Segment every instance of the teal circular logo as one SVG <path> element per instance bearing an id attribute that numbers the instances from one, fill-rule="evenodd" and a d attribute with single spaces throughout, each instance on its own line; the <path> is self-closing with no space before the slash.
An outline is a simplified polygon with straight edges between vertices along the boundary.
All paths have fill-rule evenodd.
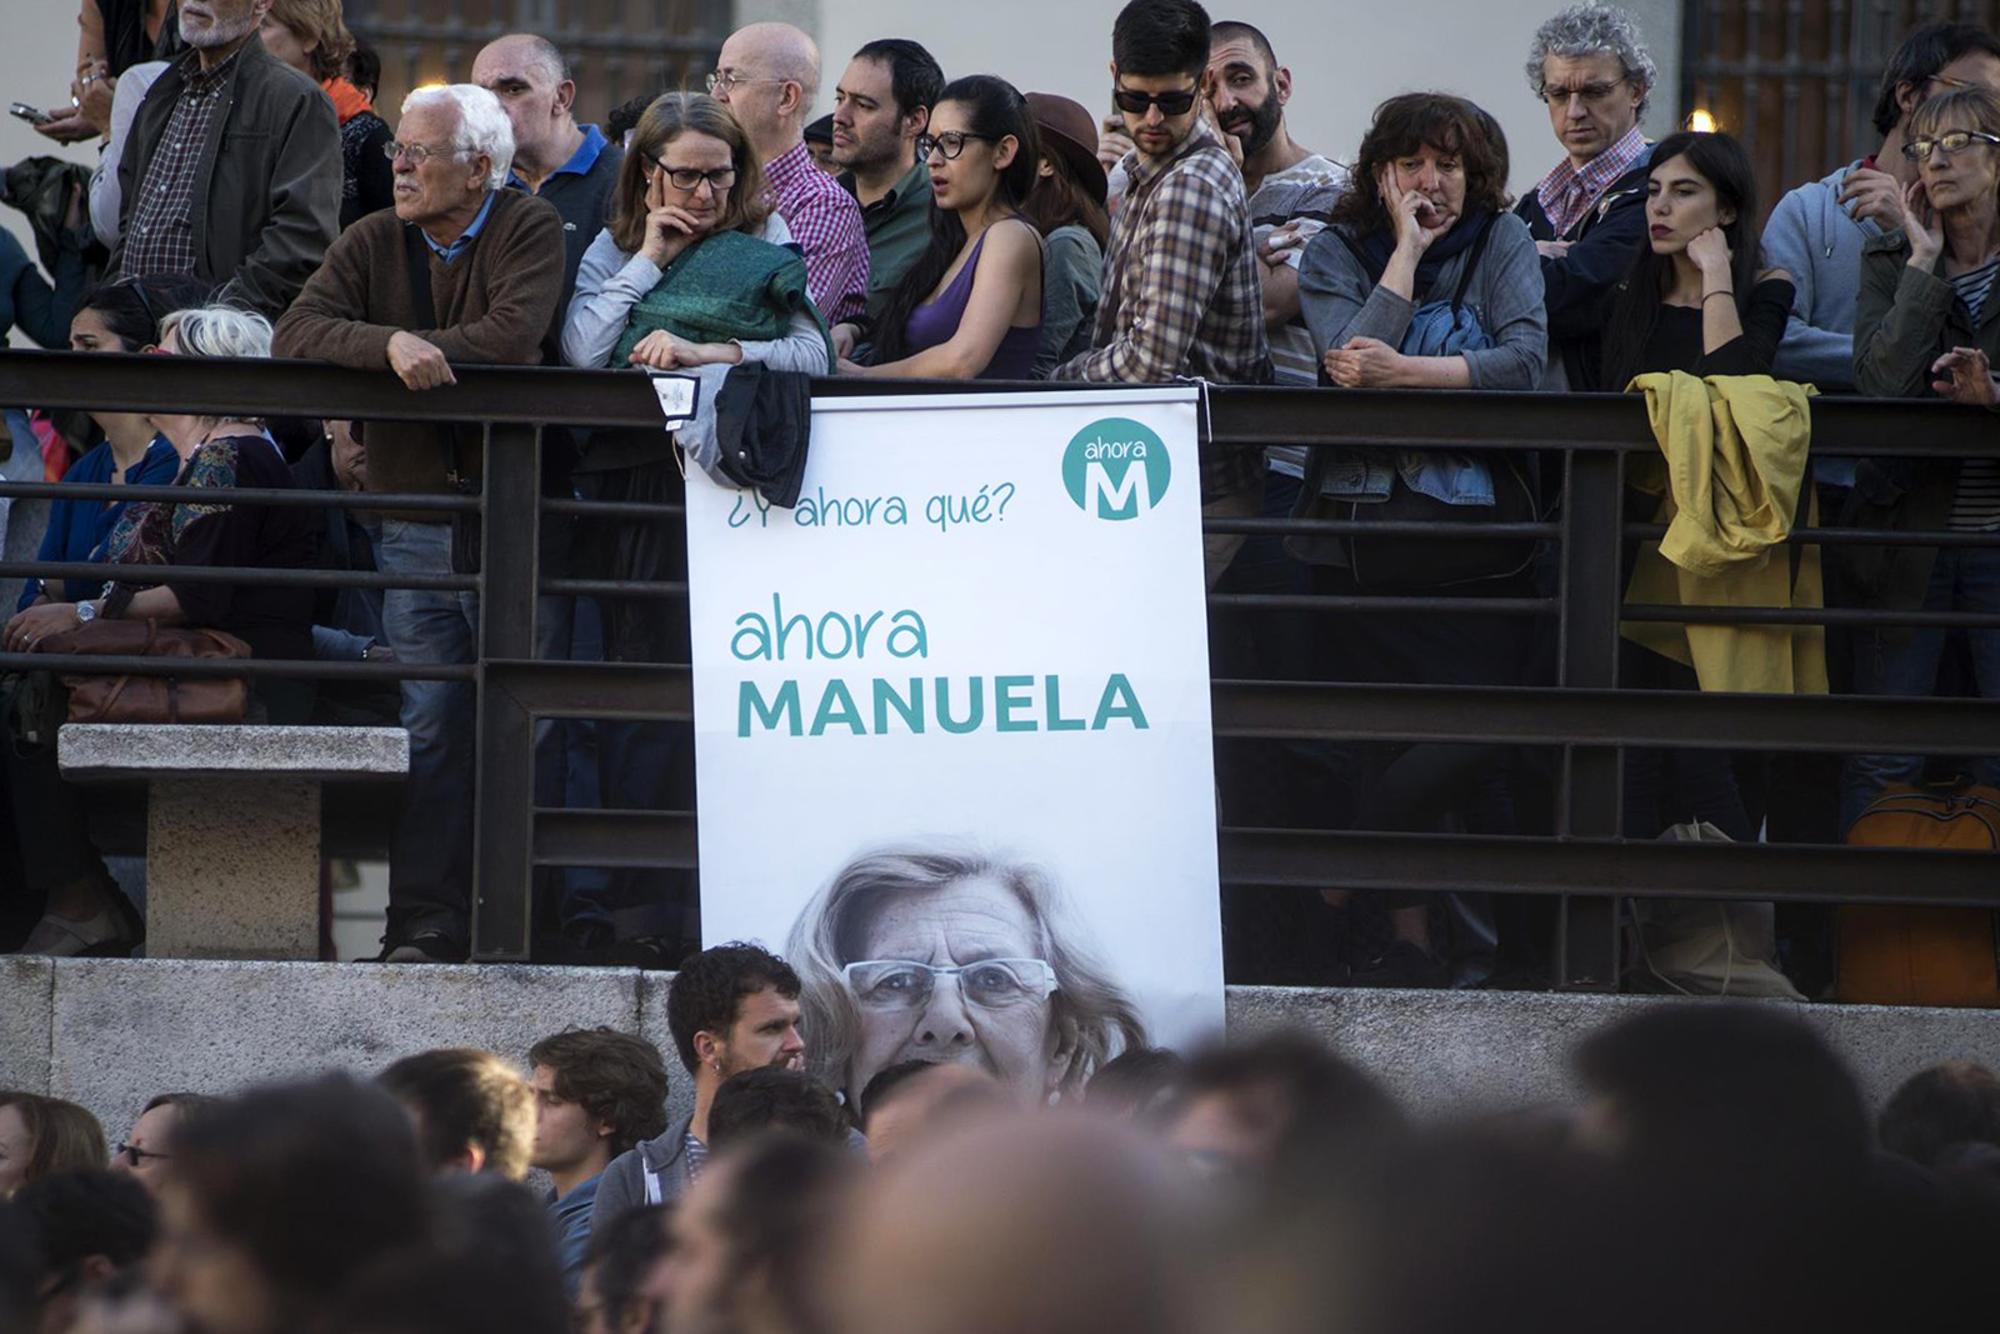
<path id="1" fill-rule="evenodd" d="M 1063 458 L 1063 480 L 1069 496 L 1084 513 L 1101 519 L 1130 520 L 1150 510 L 1164 500 L 1171 478 L 1171 462 L 1161 437 L 1145 425 L 1126 418 L 1106 418 L 1092 423 L 1073 436 Z"/>

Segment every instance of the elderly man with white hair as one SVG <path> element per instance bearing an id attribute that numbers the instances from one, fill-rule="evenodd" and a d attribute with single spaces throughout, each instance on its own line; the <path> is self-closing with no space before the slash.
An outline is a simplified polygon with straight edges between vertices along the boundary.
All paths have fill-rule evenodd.
<path id="1" fill-rule="evenodd" d="M 1559 390 L 1582 382 L 1579 355 L 1601 339 L 1606 301 L 1648 242 L 1645 207 L 1651 147 L 1638 126 L 1659 76 L 1634 20 L 1624 11 L 1595 2 L 1571 6 L 1544 23 L 1535 34 L 1527 64 L 1528 84 L 1548 109 L 1553 130 L 1566 157 L 1518 201 L 1515 212 L 1526 221 L 1541 253 L 1550 348 L 1543 388 Z"/>
<path id="2" fill-rule="evenodd" d="M 539 364 L 554 343 L 565 268 L 562 217 L 547 200 L 505 188 L 514 151 L 510 121 L 494 94 L 472 84 L 414 91 L 405 101 L 396 140 L 385 147 L 395 167 L 394 208 L 364 218 L 343 234 L 278 327 L 274 350 L 281 356 L 317 358 L 357 369 L 391 369 L 413 391 L 454 382 L 453 364 Z M 410 770 L 391 870 L 389 922 L 382 959 L 392 962 L 455 961 L 467 957 L 472 848 L 473 695 L 465 682 L 404 682 L 402 720 L 410 735 Z M 396 493 L 443 493 L 478 484 L 483 463 L 479 439 L 433 425 L 381 422 L 368 425 L 368 489 Z M 471 593 L 392 589 L 385 593 L 384 629 L 398 660 L 424 664 L 470 663 L 477 653 L 479 599 Z M 385 513 L 377 560 L 385 574 L 453 573 L 452 530 L 443 515 Z"/>

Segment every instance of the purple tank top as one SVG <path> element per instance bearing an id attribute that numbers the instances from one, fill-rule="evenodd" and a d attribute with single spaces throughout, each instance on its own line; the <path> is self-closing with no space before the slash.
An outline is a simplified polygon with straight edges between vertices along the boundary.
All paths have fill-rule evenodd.
<path id="1" fill-rule="evenodd" d="M 918 305 L 909 315 L 905 328 L 906 351 L 909 356 L 950 341 L 957 331 L 968 304 L 987 233 L 982 233 L 961 272 L 935 300 Z M 1032 380 L 1032 369 L 1040 342 L 1040 320 L 1033 326 L 1008 328 L 986 369 L 975 378 L 985 380 Z"/>

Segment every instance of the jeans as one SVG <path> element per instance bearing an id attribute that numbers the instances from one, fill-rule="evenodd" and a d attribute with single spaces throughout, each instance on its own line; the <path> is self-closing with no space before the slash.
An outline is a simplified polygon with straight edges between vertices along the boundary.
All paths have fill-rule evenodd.
<path id="1" fill-rule="evenodd" d="M 473 815 L 476 774 L 476 695 L 471 683 L 450 681 L 404 681 L 400 718 L 410 740 L 410 768 L 404 787 L 403 809 L 392 851 L 388 939 L 396 942 L 424 932 L 439 932 L 458 945 L 468 944 L 473 855 Z M 400 661 L 414 665 L 473 663 L 479 655 L 479 597 L 474 593 L 390 588 L 383 599 L 384 634 Z M 377 553 L 378 568 L 389 575 L 451 573 L 451 527 L 445 523 L 424 523 L 384 517 Z M 542 598 L 537 607 L 537 652 L 544 657 L 566 657 L 567 620 L 558 599 Z M 554 763 L 537 763 L 537 801 L 547 800 L 541 789 L 552 781 L 560 792 L 559 728 L 543 722 L 535 736 L 538 762 L 546 749 L 559 748 Z"/>
<path id="2" fill-rule="evenodd" d="M 1854 644 L 1854 688 L 1856 694 L 1924 697 L 1935 692 L 1948 632 L 1934 627 L 1897 631 L 1896 627 L 1858 631 Z M 1939 548 L 1922 610 L 2000 613 L 2000 548 Z M 1844 832 L 1889 783 L 1918 781 L 1925 770 L 1925 757 L 1910 755 L 1856 755 L 1848 757 L 1842 776 L 1841 827 Z M 1965 634 L 1979 698 L 2000 699 L 2000 630 L 1968 629 Z M 1989 756 L 1976 758 L 1968 768 L 1978 782 L 2000 784 L 2000 758 Z"/>

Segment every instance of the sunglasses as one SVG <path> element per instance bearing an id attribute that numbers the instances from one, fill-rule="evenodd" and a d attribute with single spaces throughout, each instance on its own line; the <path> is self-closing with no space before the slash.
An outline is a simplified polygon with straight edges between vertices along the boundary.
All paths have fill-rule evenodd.
<path id="1" fill-rule="evenodd" d="M 1114 104 L 1124 113 L 1143 116 L 1152 106 L 1157 105 L 1165 117 L 1177 117 L 1190 112 L 1201 95 L 1198 88 L 1177 90 L 1156 94 L 1114 86 Z"/>

